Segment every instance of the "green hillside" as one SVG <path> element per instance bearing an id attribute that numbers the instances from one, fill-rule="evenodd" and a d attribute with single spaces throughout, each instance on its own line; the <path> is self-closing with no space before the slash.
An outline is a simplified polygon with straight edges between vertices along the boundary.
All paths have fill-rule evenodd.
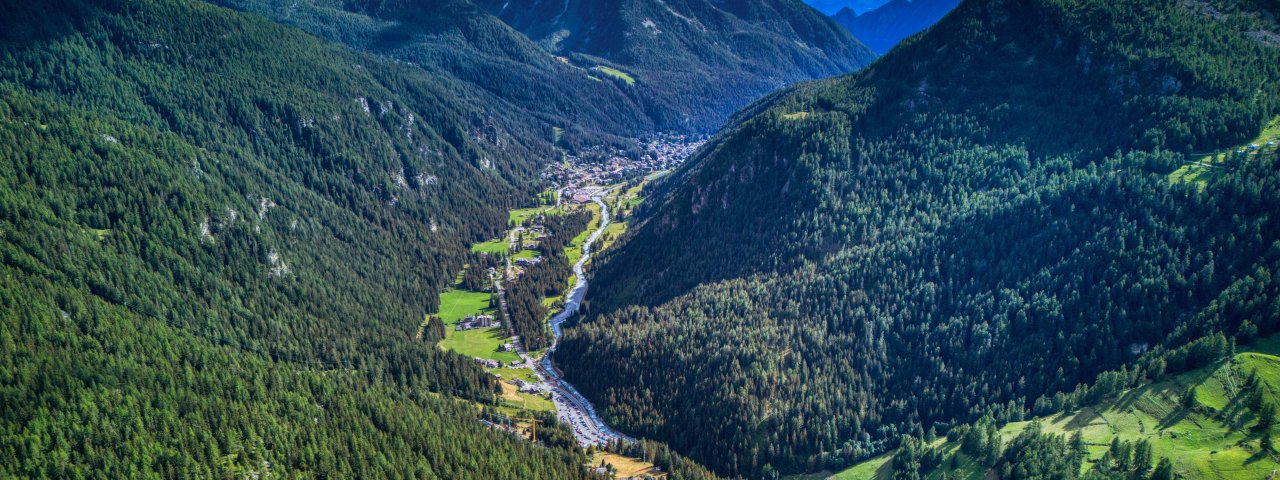
<path id="1" fill-rule="evenodd" d="M 1161 478 L 1154 470 L 1163 459 L 1169 462 L 1168 472 L 1183 478 L 1269 479 L 1280 466 L 1280 457 L 1275 450 L 1262 449 L 1263 436 L 1275 437 L 1274 410 L 1280 399 L 1280 337 L 1271 337 L 1209 366 L 1119 393 L 1116 398 L 1071 412 L 1010 423 L 997 430 L 1007 458 L 1012 457 L 1007 451 L 1020 434 L 1025 438 L 1038 431 L 1040 436 L 1058 436 L 1065 441 L 1073 441 L 1078 434 L 1084 449 L 1078 473 L 1100 477 L 1139 478 Z M 952 434 L 953 442 L 944 437 L 921 449 L 920 459 L 930 455 L 925 450 L 937 452 L 935 460 L 915 471 L 925 478 L 987 478 L 988 468 L 963 449 L 962 435 Z M 895 478 L 892 475 L 910 475 L 909 460 L 898 450 L 885 459 L 858 465 L 833 476 L 839 479 Z M 1150 446 L 1149 460 L 1124 468 L 1110 446 L 1115 441 L 1137 445 L 1144 443 Z M 990 471 L 1004 478 L 1027 478 L 1013 473 L 1034 463 L 1028 457 L 1008 464 L 1009 471 L 1000 471 L 1001 464 Z M 1272 428 L 1259 429 L 1259 411 L 1271 406 Z M 1194 392 L 1194 402 L 1187 400 L 1188 392 Z"/>
<path id="2" fill-rule="evenodd" d="M 904 434 L 1044 407 L 1035 400 L 1090 383 L 1102 372 L 1134 365 L 1144 352 L 1167 351 L 1216 332 L 1241 340 L 1280 328 L 1274 307 L 1280 288 L 1271 275 L 1280 265 L 1275 186 L 1280 179 L 1274 148 L 1253 151 L 1203 186 L 1169 179 L 1169 174 L 1205 152 L 1229 149 L 1255 138 L 1280 109 L 1280 50 L 1269 40 L 1277 30 L 1275 2 L 1233 1 L 976 0 L 962 4 L 945 19 L 857 74 L 800 85 L 748 107 L 686 166 L 667 178 L 634 216 L 628 237 L 597 260 L 589 314 L 567 334 L 556 356 L 571 381 L 622 431 L 659 440 L 720 472 L 754 477 L 841 469 L 893 447 Z M 1170 373 L 1200 366 L 1200 356 L 1170 359 Z"/>
<path id="3" fill-rule="evenodd" d="M 51 2 L 9 2 L 0 21 L 0 406 L 0 478 L 585 478 L 585 457 L 563 441 L 545 449 L 482 427 L 475 404 L 494 404 L 494 384 L 472 360 L 414 339 L 418 326 L 462 265 L 469 243 L 494 236 L 507 225 L 507 206 L 531 200 L 536 161 L 551 152 L 540 132 L 489 124 L 493 136 L 474 135 L 483 107 L 420 69 L 349 50 L 256 17 L 188 0 L 62 0 Z"/>
<path id="4" fill-rule="evenodd" d="M 755 0 L 724 2 L 701 0 L 658 1 L 640 0 L 570 0 L 551 2 L 532 0 L 475 0 L 476 4 L 511 25 L 545 49 L 577 67 L 599 73 L 595 77 L 631 93 L 659 130 L 714 131 L 736 110 L 784 85 L 853 71 L 871 62 L 875 55 L 832 20 L 796 0 Z"/>

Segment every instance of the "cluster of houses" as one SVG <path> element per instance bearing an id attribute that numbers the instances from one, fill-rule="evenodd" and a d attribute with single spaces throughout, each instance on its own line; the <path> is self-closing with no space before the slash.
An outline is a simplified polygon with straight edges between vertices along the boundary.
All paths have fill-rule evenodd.
<path id="1" fill-rule="evenodd" d="M 541 263 L 544 259 L 540 256 L 530 258 L 519 258 L 514 261 L 518 266 L 525 267 L 530 267 L 537 264 Z"/>
<path id="2" fill-rule="evenodd" d="M 1255 144 L 1250 144 L 1248 148 L 1249 150 L 1256 151 L 1261 149 L 1263 145 Z M 1274 140 L 1266 142 L 1265 146 L 1270 147 L 1275 147 L 1278 143 Z"/>
<path id="3" fill-rule="evenodd" d="M 547 392 L 547 388 L 545 384 L 529 382 L 519 378 L 513 378 L 512 382 L 519 390 L 521 393 L 542 394 Z"/>
<path id="4" fill-rule="evenodd" d="M 515 369 L 530 367 L 532 365 L 526 365 L 523 360 L 514 360 L 504 364 L 502 361 L 484 358 L 475 357 L 474 360 L 483 367 L 491 369 L 501 368 L 505 367 Z M 511 350 L 499 350 L 502 351 L 514 351 L 513 349 Z"/>
<path id="5" fill-rule="evenodd" d="M 518 226 L 512 230 L 513 234 L 527 234 L 533 237 L 533 239 L 538 240 L 542 239 L 546 237 L 546 228 L 542 225 L 533 225 L 528 227 Z"/>
<path id="6" fill-rule="evenodd" d="M 573 182 L 584 184 L 611 184 L 651 172 L 675 168 L 684 162 L 700 147 L 705 143 L 705 139 L 676 135 L 662 135 L 643 144 L 644 152 L 637 156 L 622 150 L 600 151 L 590 151 L 582 156 L 568 155 L 569 165 L 554 164 L 542 173 L 542 177 L 559 184 Z M 589 197 L 581 198 L 576 195 L 572 199 L 580 204 L 589 201 Z"/>
<path id="7" fill-rule="evenodd" d="M 677 135 L 665 135 L 650 141 L 646 146 L 649 152 L 641 162 L 643 166 L 649 167 L 653 170 L 660 170 L 672 168 L 679 165 L 689 158 L 696 150 L 706 143 L 706 138 L 696 138 Z"/>
<path id="8" fill-rule="evenodd" d="M 457 324 L 456 330 L 461 331 L 483 328 L 495 327 L 501 325 L 501 323 L 496 321 L 492 315 L 468 315 Z"/>

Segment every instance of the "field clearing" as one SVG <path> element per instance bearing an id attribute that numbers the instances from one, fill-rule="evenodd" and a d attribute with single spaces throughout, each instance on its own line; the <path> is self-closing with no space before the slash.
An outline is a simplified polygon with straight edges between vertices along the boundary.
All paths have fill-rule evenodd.
<path id="1" fill-rule="evenodd" d="M 614 222 L 607 226 L 601 238 L 601 245 L 598 251 L 606 251 L 618 241 L 627 231 L 629 226 L 628 222 Z"/>
<path id="2" fill-rule="evenodd" d="M 1177 474 L 1187 478 L 1265 479 L 1280 466 L 1277 455 L 1259 452 L 1259 434 L 1253 431 L 1257 418 L 1245 405 L 1246 394 L 1241 386 L 1250 372 L 1255 372 L 1269 394 L 1266 401 L 1276 403 L 1275 393 L 1280 389 L 1280 334 L 1257 342 L 1240 350 L 1232 359 L 1130 390 L 1113 399 L 1097 405 L 1080 409 L 1070 415 L 1056 415 L 1039 418 L 1044 432 L 1069 436 L 1079 432 L 1089 451 L 1083 469 L 1087 470 L 1101 458 L 1114 438 L 1129 441 L 1147 440 L 1151 445 L 1156 458 L 1169 458 Z M 838 479 L 887 478 L 888 469 L 883 467 L 891 457 L 886 455 L 857 465 L 834 476 Z M 936 471 L 927 478 L 936 479 L 944 473 L 951 478 L 981 479 L 986 475 L 969 459 L 961 453 L 961 469 Z M 1001 429 L 1001 436 L 1006 443 L 1030 425 L 1030 421 L 1009 423 Z M 1183 407 L 1181 395 L 1193 386 L 1197 405 L 1193 410 Z M 1271 429 L 1273 435 L 1280 430 L 1278 426 Z M 945 444 L 947 449 L 956 449 L 955 445 Z"/>
<path id="3" fill-rule="evenodd" d="M 519 392 L 518 388 L 504 380 L 500 382 L 502 390 L 501 399 L 504 404 L 513 408 L 525 410 L 545 412 L 555 412 L 555 407 L 553 402 L 538 395 Z"/>
<path id="4" fill-rule="evenodd" d="M 446 338 L 439 343 L 441 347 L 470 357 L 491 359 L 506 363 L 519 360 L 519 356 L 514 352 L 498 352 L 499 346 L 506 342 L 509 336 L 505 325 L 496 327 L 459 331 L 453 330 L 451 326 L 446 332 Z"/>
<path id="5" fill-rule="evenodd" d="M 90 228 L 86 227 L 85 230 L 96 237 L 99 241 L 106 239 L 111 233 L 111 229 L 104 229 Z"/>
<path id="6" fill-rule="evenodd" d="M 440 308 L 437 314 L 448 328 L 453 328 L 464 316 L 484 313 L 490 313 L 489 304 L 491 294 L 486 292 L 476 292 L 459 289 L 450 289 L 440 294 Z"/>
<path id="7" fill-rule="evenodd" d="M 888 473 L 891 463 L 891 455 L 883 455 L 862 463 L 850 469 L 841 472 L 828 478 L 843 480 L 860 480 L 876 478 L 888 478 Z"/>
<path id="8" fill-rule="evenodd" d="M 667 478 L 665 473 L 659 473 L 653 472 L 654 466 L 652 463 L 644 462 L 638 459 L 605 452 L 601 452 L 596 454 L 592 457 L 590 466 L 593 468 L 600 466 L 602 462 L 613 465 L 615 472 L 615 478 L 623 478 L 640 477 L 647 474 L 651 475 L 655 478 Z"/>
<path id="9" fill-rule="evenodd" d="M 1173 182 L 1185 181 L 1198 183 L 1202 186 L 1207 183 L 1210 178 L 1216 175 L 1215 168 L 1204 165 L 1223 165 L 1217 153 L 1207 153 L 1195 156 L 1194 162 L 1181 166 L 1168 176 L 1169 180 Z M 1280 115 L 1270 120 L 1267 125 L 1258 136 L 1249 141 L 1226 150 L 1226 154 L 1230 155 L 1237 150 L 1247 148 L 1251 145 L 1258 145 L 1264 148 L 1275 148 L 1265 146 L 1269 142 L 1275 141 L 1280 142 Z"/>
<path id="10" fill-rule="evenodd" d="M 541 256 L 541 252 L 536 249 L 525 249 L 511 256 L 512 260 L 523 259 L 531 259 L 536 257 Z"/>
<path id="11" fill-rule="evenodd" d="M 505 367 L 490 370 L 491 373 L 498 375 L 505 381 L 519 378 L 524 381 L 533 382 L 537 380 L 531 369 L 525 368 L 514 369 Z"/>
<path id="12" fill-rule="evenodd" d="M 644 200 L 640 193 L 650 180 L 647 180 L 641 184 L 626 191 L 624 195 L 624 202 L 623 207 L 629 210 L 639 205 Z"/>
<path id="13" fill-rule="evenodd" d="M 508 252 L 508 247 L 506 241 L 503 239 L 495 239 L 475 244 L 471 246 L 471 251 L 476 253 L 505 254 Z"/>
<path id="14" fill-rule="evenodd" d="M 485 314 L 494 315 L 496 310 L 489 308 L 490 293 L 476 292 L 458 289 L 451 289 L 441 293 L 441 307 L 438 315 L 446 326 L 446 338 L 439 343 L 440 348 L 471 357 L 492 359 L 506 363 L 520 359 L 515 352 L 497 352 L 498 347 L 507 341 L 508 333 L 505 325 L 496 327 L 461 331 L 455 329 L 458 322 L 468 315 Z"/>
<path id="15" fill-rule="evenodd" d="M 619 79 L 625 82 L 629 86 L 634 86 L 636 82 L 635 78 L 629 74 L 620 70 L 606 66 L 597 66 L 592 69 L 594 70 L 607 75 L 611 77 Z"/>
<path id="16" fill-rule="evenodd" d="M 517 225 L 522 224 L 525 220 L 538 214 L 548 209 L 548 207 L 542 206 L 537 207 L 518 209 L 509 211 L 509 219 L 510 225 Z"/>
<path id="17" fill-rule="evenodd" d="M 576 264 L 582 256 L 582 247 L 589 237 L 591 233 L 597 229 L 600 222 L 600 206 L 594 203 L 591 203 L 586 206 L 592 213 L 592 218 L 586 229 L 573 238 L 565 248 L 565 254 L 571 265 Z"/>

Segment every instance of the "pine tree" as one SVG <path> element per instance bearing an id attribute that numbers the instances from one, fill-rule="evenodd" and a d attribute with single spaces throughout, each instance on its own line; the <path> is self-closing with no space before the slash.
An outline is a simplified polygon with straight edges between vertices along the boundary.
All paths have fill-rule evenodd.
<path id="1" fill-rule="evenodd" d="M 1256 411 L 1258 418 L 1255 426 L 1255 430 L 1269 436 L 1271 428 L 1275 423 L 1276 409 L 1275 405 L 1268 402 Z"/>
<path id="2" fill-rule="evenodd" d="M 1134 448 L 1132 466 L 1131 470 L 1139 475 L 1145 475 L 1152 465 L 1153 457 L 1152 445 L 1148 440 L 1144 439 L 1137 442 Z"/>
<path id="3" fill-rule="evenodd" d="M 1161 458 L 1159 462 L 1148 478 L 1151 480 L 1173 480 L 1174 476 L 1173 467 L 1168 458 Z"/>

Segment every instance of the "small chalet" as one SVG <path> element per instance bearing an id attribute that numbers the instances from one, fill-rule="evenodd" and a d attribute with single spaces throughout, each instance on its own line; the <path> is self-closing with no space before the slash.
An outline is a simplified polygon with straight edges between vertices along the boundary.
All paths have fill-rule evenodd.
<path id="1" fill-rule="evenodd" d="M 495 322 L 493 315 L 469 315 L 457 324 L 456 330 L 461 331 L 481 328 L 485 328 L 499 326 L 500 322 Z"/>

